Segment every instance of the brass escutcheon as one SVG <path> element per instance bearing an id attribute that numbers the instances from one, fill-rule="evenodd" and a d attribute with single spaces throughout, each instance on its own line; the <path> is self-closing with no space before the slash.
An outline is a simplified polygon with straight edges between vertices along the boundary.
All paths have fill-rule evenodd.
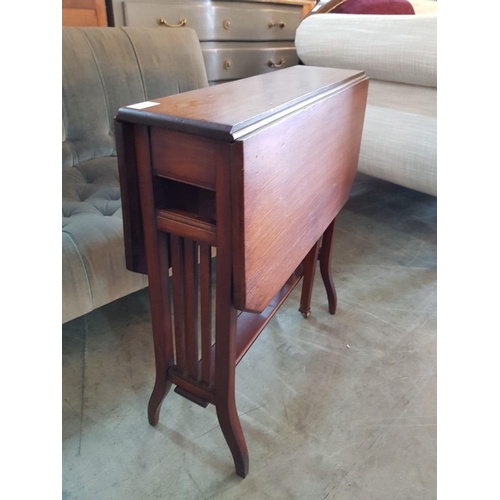
<path id="1" fill-rule="evenodd" d="M 231 23 L 229 20 L 224 20 L 223 23 L 223 27 L 225 30 L 229 30 Z"/>
<path id="2" fill-rule="evenodd" d="M 232 64 L 230 60 L 225 60 L 223 64 L 224 68 L 224 69 L 228 70 L 231 66 Z"/>

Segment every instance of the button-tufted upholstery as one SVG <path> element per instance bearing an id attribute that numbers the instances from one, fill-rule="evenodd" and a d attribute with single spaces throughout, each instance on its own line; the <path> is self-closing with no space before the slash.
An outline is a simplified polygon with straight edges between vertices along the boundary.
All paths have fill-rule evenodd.
<path id="1" fill-rule="evenodd" d="M 62 149 L 62 217 L 62 270 L 63 322 L 69 321 L 107 303 L 147 286 L 147 277 L 126 270 L 118 172 L 113 131 L 113 119 L 119 107 L 201 87 L 208 86 L 201 50 L 195 32 L 189 29 L 175 30 L 148 28 L 63 28 L 62 79 L 63 126 Z"/>

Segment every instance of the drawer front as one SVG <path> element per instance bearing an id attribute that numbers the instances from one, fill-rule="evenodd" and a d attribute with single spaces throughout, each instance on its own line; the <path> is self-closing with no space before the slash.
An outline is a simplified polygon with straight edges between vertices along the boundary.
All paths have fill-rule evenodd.
<path id="1" fill-rule="evenodd" d="M 126 26 L 139 26 L 168 28 L 165 22 L 180 29 L 184 26 L 195 30 L 200 41 L 231 41 L 294 40 L 296 30 L 301 20 L 301 6 L 286 6 L 229 2 L 216 2 L 212 4 L 184 3 L 171 3 L 165 4 L 124 2 L 124 17 Z"/>
<path id="2" fill-rule="evenodd" d="M 212 82 L 217 81 L 240 79 L 297 65 L 299 61 L 294 44 L 289 42 L 281 43 L 222 43 L 206 42 L 201 44 L 208 80 Z"/>
<path id="3" fill-rule="evenodd" d="M 215 190 L 215 160 L 217 152 L 215 141 L 208 138 L 159 128 L 151 127 L 151 151 L 153 174 L 180 182 L 211 190 Z"/>

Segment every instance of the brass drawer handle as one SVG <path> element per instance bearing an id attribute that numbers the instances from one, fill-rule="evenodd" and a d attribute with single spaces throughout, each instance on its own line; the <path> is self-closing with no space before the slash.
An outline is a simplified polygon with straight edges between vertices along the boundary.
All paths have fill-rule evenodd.
<path id="1" fill-rule="evenodd" d="M 178 24 L 170 24 L 163 18 L 157 18 L 157 24 L 161 26 L 163 25 L 164 26 L 172 28 L 177 28 L 185 26 L 187 23 L 187 19 L 183 18 L 180 19 Z"/>
<path id="2" fill-rule="evenodd" d="M 279 26 L 280 29 L 283 29 L 286 25 L 286 23 L 284 22 L 275 23 L 274 21 L 270 21 L 268 24 L 268 27 L 271 28 L 276 27 L 274 26 Z"/>
<path id="3" fill-rule="evenodd" d="M 268 64 L 269 67 L 274 68 L 278 68 L 282 67 L 285 63 L 285 61 L 284 59 L 280 59 L 278 63 L 276 63 L 272 60 L 269 60 L 267 64 Z"/>

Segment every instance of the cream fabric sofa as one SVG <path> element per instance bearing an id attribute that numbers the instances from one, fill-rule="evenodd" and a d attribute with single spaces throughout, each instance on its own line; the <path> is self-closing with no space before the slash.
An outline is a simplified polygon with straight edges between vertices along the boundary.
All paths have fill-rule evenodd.
<path id="1" fill-rule="evenodd" d="M 304 19 L 297 30 L 295 43 L 300 60 L 307 65 L 357 69 L 364 69 L 370 79 L 368 100 L 358 170 L 363 173 L 432 195 L 437 196 L 437 48 L 436 40 L 437 24 L 437 2 L 421 0 L 412 2 L 416 15 L 384 15 L 314 14 Z"/>
<path id="2" fill-rule="evenodd" d="M 119 107 L 201 87 L 208 85 L 201 49 L 195 32 L 189 29 L 175 30 L 140 28 L 63 28 L 62 35 L 62 256 L 62 322 L 67 322 L 103 305 L 147 286 L 147 277 L 126 270 L 125 260 L 118 171 L 113 130 L 113 119 Z"/>

